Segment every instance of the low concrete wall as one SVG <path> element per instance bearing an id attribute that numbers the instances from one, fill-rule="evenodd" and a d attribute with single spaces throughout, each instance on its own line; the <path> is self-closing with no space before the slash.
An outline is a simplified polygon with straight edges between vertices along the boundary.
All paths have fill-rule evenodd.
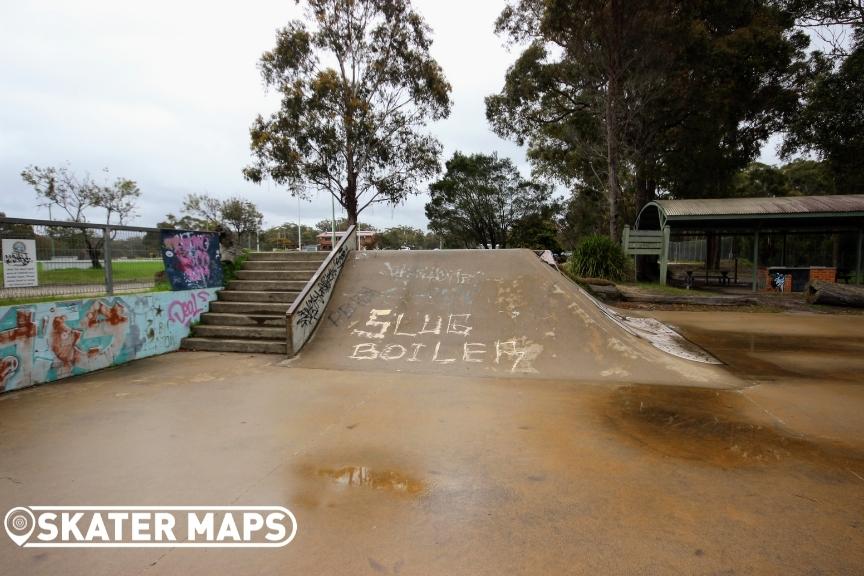
<path id="1" fill-rule="evenodd" d="M 196 321 L 216 296 L 217 288 L 185 291 L 148 293 L 0 307 L 0 391 L 9 391 L 121 364 L 136 359 L 177 350 L 182 338 L 188 335 L 191 323 Z"/>
<path id="2" fill-rule="evenodd" d="M 330 253 L 289 309 L 286 318 L 288 353 L 289 357 L 296 355 L 312 335 L 329 302 L 334 287 L 344 264 L 351 250 L 358 250 L 356 226 L 352 226 L 337 244 L 335 250 Z"/>

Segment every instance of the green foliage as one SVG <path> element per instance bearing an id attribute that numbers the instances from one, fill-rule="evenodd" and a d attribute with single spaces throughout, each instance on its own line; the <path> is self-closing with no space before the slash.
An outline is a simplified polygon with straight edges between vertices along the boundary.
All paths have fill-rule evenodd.
<path id="1" fill-rule="evenodd" d="M 104 169 L 105 184 L 100 184 L 91 178 L 89 174 L 79 177 L 67 167 L 50 167 L 44 168 L 30 165 L 21 172 L 22 179 L 34 189 L 38 198 L 42 200 L 49 206 L 55 206 L 64 212 L 70 222 L 87 223 L 86 211 L 92 208 L 100 209 L 105 213 L 105 224 L 122 224 L 135 214 L 141 191 L 133 180 L 118 177 L 113 183 L 108 184 L 108 168 Z M 100 255 L 104 239 L 94 234 L 92 229 L 80 228 L 78 232 L 85 245 L 93 268 L 101 268 Z"/>
<path id="2" fill-rule="evenodd" d="M 403 225 L 391 227 L 378 234 L 378 248 L 396 250 L 406 247 L 413 249 L 434 249 L 439 247 L 440 239 L 435 233 L 431 232 L 427 233 L 420 229 Z"/>
<path id="3" fill-rule="evenodd" d="M 486 99 L 486 114 L 496 134 L 528 144 L 528 156 L 537 174 L 571 185 L 601 191 L 606 199 L 606 216 L 611 236 L 618 238 L 618 223 L 629 206 L 640 207 L 662 190 L 678 197 L 724 195 L 732 176 L 756 156 L 763 141 L 778 128 L 781 118 L 797 104 L 793 80 L 807 44 L 806 35 L 793 30 L 794 17 L 778 3 L 765 0 L 721 0 L 715 3 L 656 0 L 619 0 L 577 1 L 515 0 L 502 11 L 495 28 L 511 43 L 527 46 L 507 73 L 502 91 Z"/>
<path id="4" fill-rule="evenodd" d="M 564 249 L 571 251 L 575 249 L 583 238 L 592 235 L 601 234 L 608 229 L 608 217 L 603 192 L 595 188 L 584 186 L 576 189 L 571 197 L 564 206 L 565 211 L 559 226 L 559 242 Z"/>
<path id="5" fill-rule="evenodd" d="M 86 211 L 92 208 L 104 210 L 106 224 L 122 224 L 134 215 L 141 192 L 135 181 L 123 178 L 118 178 L 108 185 L 108 169 L 103 169 L 105 183 L 101 184 L 91 178 L 89 174 L 79 177 L 67 167 L 42 167 L 30 165 L 21 172 L 22 179 L 34 189 L 39 199 L 64 211 L 71 222 L 87 222 Z"/>
<path id="6" fill-rule="evenodd" d="M 281 93 L 281 108 L 266 119 L 258 115 L 250 130 L 253 163 L 243 170 L 245 177 L 257 183 L 268 177 L 280 184 L 287 184 L 295 195 L 304 195 L 306 187 L 329 191 L 345 209 L 350 223 L 372 202 L 400 203 L 410 194 L 419 193 L 418 184 L 439 172 L 440 142 L 420 130 L 429 122 L 448 117 L 450 109 L 450 88 L 438 63 L 429 54 L 431 30 L 407 0 L 304 0 L 307 22 L 293 21 L 277 32 L 276 47 L 262 56 L 259 67 L 266 86 Z"/>
<path id="7" fill-rule="evenodd" d="M 320 232 L 330 232 L 332 229 L 332 222 L 329 218 L 316 223 L 315 228 Z M 336 225 L 335 227 L 337 231 L 345 231 L 349 226 L 348 219 L 341 217 L 336 219 Z M 357 222 L 357 229 L 361 231 L 374 231 L 375 227 L 369 224 L 362 222 Z"/>
<path id="8" fill-rule="evenodd" d="M 584 239 L 579 245 L 567 263 L 568 271 L 573 277 L 592 278 L 603 278 L 614 281 L 624 280 L 628 274 L 628 262 L 621 246 L 616 242 L 605 236 L 599 235 L 593 235 Z"/>
<path id="9" fill-rule="evenodd" d="M 735 197 L 774 197 L 835 194 L 836 190 L 833 175 L 827 163 L 808 160 L 796 160 L 785 165 L 777 167 L 755 162 L 749 165 L 734 176 L 728 195 Z"/>
<path id="10" fill-rule="evenodd" d="M 222 260 L 221 262 L 223 277 L 223 286 L 227 286 L 228 283 L 237 278 L 237 273 L 242 267 L 244 263 L 248 258 L 249 250 L 244 249 L 232 260 Z"/>
<path id="11" fill-rule="evenodd" d="M 835 179 L 831 169 L 827 163 L 810 160 L 797 159 L 779 168 L 787 179 L 791 195 L 799 195 L 804 196 L 837 194 Z"/>
<path id="12" fill-rule="evenodd" d="M 553 218 L 558 209 L 549 186 L 536 182 L 523 179 L 510 159 L 500 159 L 496 154 L 488 155 L 481 154 L 465 155 L 457 151 L 447 163 L 445 176 L 429 186 L 431 199 L 425 209 L 430 229 L 439 234 L 450 247 L 474 247 L 481 245 L 485 248 L 490 248 L 514 246 L 513 229 L 522 221 L 523 227 L 517 241 L 535 242 L 529 228 L 529 218 L 535 215 L 540 223 Z"/>
<path id="13" fill-rule="evenodd" d="M 221 228 L 231 232 L 237 237 L 243 235 L 257 232 L 261 226 L 263 215 L 252 202 L 238 197 L 232 197 L 225 200 L 221 200 L 205 194 L 189 194 L 184 199 L 183 208 L 187 215 L 189 223 L 197 223 L 202 225 L 202 229 L 217 230 Z"/>
<path id="14" fill-rule="evenodd" d="M 508 246 L 525 248 L 536 250 L 550 250 L 555 253 L 560 253 L 562 250 L 558 240 L 559 231 L 557 223 L 557 218 L 562 209 L 561 205 L 557 200 L 543 205 L 538 209 L 530 211 L 514 222 L 508 242 Z"/>
<path id="15" fill-rule="evenodd" d="M 864 40 L 851 53 L 837 68 L 832 60 L 816 52 L 811 59 L 809 75 L 804 92 L 804 104 L 792 117 L 782 151 L 787 155 L 803 150 L 816 152 L 830 167 L 835 177 L 838 191 L 845 194 L 864 192 L 864 171 L 861 166 L 864 155 L 864 74 Z"/>
<path id="16" fill-rule="evenodd" d="M 261 233 L 260 238 L 261 251 L 282 250 L 294 250 L 298 248 L 297 241 L 298 241 L 297 224 L 293 223 L 286 223 L 282 225 L 267 229 Z M 301 232 L 301 241 L 302 245 L 306 245 L 317 244 L 317 236 L 319 230 L 310 226 L 302 225 L 300 230 Z"/>
<path id="17" fill-rule="evenodd" d="M 237 271 L 243 269 L 243 264 L 249 257 L 249 250 L 243 249 L 235 256 L 233 260 L 222 260 L 222 285 L 227 286 L 229 281 L 237 279 Z"/>

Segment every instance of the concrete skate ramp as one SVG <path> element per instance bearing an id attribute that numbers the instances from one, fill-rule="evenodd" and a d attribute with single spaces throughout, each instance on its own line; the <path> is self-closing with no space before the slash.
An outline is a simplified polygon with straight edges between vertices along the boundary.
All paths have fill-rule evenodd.
<path id="1" fill-rule="evenodd" d="M 446 251 L 355 251 L 347 262 L 315 335 L 298 357 L 286 363 L 291 366 L 377 372 L 436 373 L 447 375 L 569 379 L 599 382 L 611 381 L 718 387 L 735 387 L 741 383 L 720 367 L 684 360 L 663 352 L 624 329 L 600 310 L 586 294 L 527 250 L 450 250 Z"/>

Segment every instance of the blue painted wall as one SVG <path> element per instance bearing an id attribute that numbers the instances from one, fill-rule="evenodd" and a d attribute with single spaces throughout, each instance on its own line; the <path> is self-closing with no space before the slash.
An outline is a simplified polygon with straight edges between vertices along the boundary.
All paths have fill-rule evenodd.
<path id="1" fill-rule="evenodd" d="M 181 339 L 189 334 L 190 324 L 197 321 L 202 313 L 208 310 L 210 301 L 216 298 L 216 288 L 174 292 L 158 292 L 0 307 L 0 391 L 9 391 L 121 364 L 136 359 L 178 350 Z"/>

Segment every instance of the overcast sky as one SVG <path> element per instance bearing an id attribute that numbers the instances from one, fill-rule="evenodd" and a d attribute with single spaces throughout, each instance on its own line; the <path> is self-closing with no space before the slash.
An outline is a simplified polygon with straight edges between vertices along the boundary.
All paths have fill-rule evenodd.
<path id="1" fill-rule="evenodd" d="M 5 1 L 0 9 L 0 209 L 13 217 L 48 218 L 47 209 L 36 207 L 36 194 L 21 181 L 20 172 L 26 165 L 69 165 L 74 171 L 95 174 L 107 166 L 113 175 L 136 180 L 143 192 L 136 224 L 151 227 L 169 212 L 179 214 L 186 193 L 207 193 L 222 198 L 238 194 L 255 202 L 264 214 L 265 228 L 297 219 L 297 202 L 283 188 L 266 183 L 258 186 L 244 181 L 240 170 L 249 162 L 248 129 L 256 114 L 269 114 L 279 101 L 265 95 L 256 65 L 259 56 L 275 44 L 275 30 L 301 14 L 292 0 L 252 0 L 245 2 L 152 1 L 148 2 L 29 0 L 25 2 Z M 414 5 L 433 29 L 432 56 L 438 60 L 453 88 L 451 117 L 429 127 L 444 145 L 444 160 L 455 152 L 496 152 L 515 161 L 526 176 L 529 172 L 523 149 L 494 135 L 486 124 L 483 97 L 501 89 L 506 68 L 516 58 L 493 33 L 493 23 L 505 1 L 415 0 Z M 403 224 L 425 228 L 425 194 L 395 208 L 381 206 L 365 211 L 360 219 L 381 228 Z M 301 221 L 308 225 L 330 216 L 330 199 L 324 194 L 300 205 Z M 772 144 L 763 152 L 763 161 L 776 162 Z"/>

